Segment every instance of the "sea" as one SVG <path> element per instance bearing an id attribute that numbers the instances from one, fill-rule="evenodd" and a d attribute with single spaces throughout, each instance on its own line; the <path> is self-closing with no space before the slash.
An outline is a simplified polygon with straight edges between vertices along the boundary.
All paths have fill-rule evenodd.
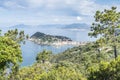
<path id="1" fill-rule="evenodd" d="M 96 38 L 92 38 L 88 36 L 88 33 L 91 31 L 88 29 L 65 29 L 60 27 L 54 26 L 56 27 L 46 26 L 42 27 L 40 26 L 36 26 L 38 27 L 32 26 L 33 27 L 26 26 L 28 27 L 2 27 L 0 28 L 2 31 L 2 33 L 4 33 L 8 30 L 11 30 L 17 28 L 19 30 L 24 30 L 25 34 L 28 34 L 30 36 L 36 32 L 42 32 L 46 34 L 54 35 L 65 36 L 70 38 L 74 41 L 85 42 L 90 41 L 94 41 L 95 39 Z M 47 50 L 51 50 L 53 54 L 58 54 L 62 52 L 63 52 L 69 48 L 75 47 L 71 45 L 58 46 L 60 47 L 52 46 L 39 45 L 33 42 L 26 40 L 24 41 L 26 41 L 25 44 L 21 44 L 21 48 L 22 52 L 23 62 L 21 63 L 21 67 L 30 66 L 37 61 L 35 59 L 37 55 L 37 54 L 45 49 Z"/>

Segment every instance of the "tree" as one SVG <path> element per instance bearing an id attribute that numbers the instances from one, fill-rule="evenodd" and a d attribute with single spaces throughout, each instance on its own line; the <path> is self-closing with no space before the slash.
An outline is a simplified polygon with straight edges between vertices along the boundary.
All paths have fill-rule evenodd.
<path id="1" fill-rule="evenodd" d="M 39 62 L 45 63 L 46 60 L 49 60 L 52 53 L 51 51 L 43 50 L 43 51 L 37 54 L 36 61 Z"/>
<path id="2" fill-rule="evenodd" d="M 74 63 L 72 67 L 70 64 L 69 67 L 65 65 L 60 65 L 56 67 L 54 64 L 51 64 L 51 67 L 50 65 L 46 65 L 37 63 L 31 66 L 25 67 L 20 69 L 17 75 L 13 75 L 16 77 L 14 80 L 88 80 L 85 78 L 86 77 L 82 75 L 80 71 L 77 71 L 80 69 L 75 69 L 73 66 L 75 65 Z M 44 68 L 43 70 L 43 66 L 47 67 L 47 72 Z"/>
<path id="3" fill-rule="evenodd" d="M 116 11 L 116 7 L 112 7 L 110 10 L 106 10 L 106 8 L 104 11 L 100 12 L 101 11 L 96 11 L 96 13 L 94 17 L 95 19 L 95 21 L 92 25 L 91 29 L 91 33 L 89 33 L 89 36 L 93 36 L 95 37 L 99 36 L 102 37 L 98 40 L 101 45 L 105 45 L 106 44 L 110 46 L 112 46 L 114 53 L 115 59 L 117 56 L 117 45 L 119 41 L 119 39 L 120 35 L 119 37 L 116 33 L 116 31 L 119 27 L 120 29 L 120 12 L 118 12 Z"/>
<path id="4" fill-rule="evenodd" d="M 65 67 L 63 66 L 64 67 L 60 67 L 56 68 L 58 69 L 54 68 L 48 72 L 47 73 L 43 73 L 43 76 L 42 74 L 40 80 L 86 80 L 86 78 L 84 78 L 84 76 L 79 72 L 72 68 Z"/>
<path id="5" fill-rule="evenodd" d="M 9 68 L 12 72 L 13 71 L 20 65 L 18 64 L 22 62 L 22 55 L 20 47 L 20 45 L 11 39 L 7 37 L 0 37 L 0 75 L 3 74 L 5 70 Z"/>
<path id="6" fill-rule="evenodd" d="M 115 58 L 117 59 L 110 62 L 101 62 L 97 68 L 97 66 L 90 68 L 89 69 L 90 73 L 88 79 L 89 80 L 120 80 L 120 66 L 119 68 L 120 64 L 120 57 L 117 57 L 119 58 Z"/>
<path id="7" fill-rule="evenodd" d="M 15 75 L 19 68 L 19 66 L 22 61 L 22 53 L 20 48 L 20 44 L 19 43 L 24 41 L 25 38 L 24 31 L 17 32 L 19 31 L 16 29 L 14 30 L 9 30 L 6 34 L 5 32 L 4 36 L 0 36 L 0 79 L 1 79 L 3 80 L 5 76 L 6 79 L 7 75 L 6 77 L 5 74 L 6 76 L 6 70 L 8 69 L 11 71 L 7 71 L 8 72 L 13 73 L 11 74 Z M 10 77 L 12 78 L 9 80 L 13 80 L 13 78 L 14 76 L 11 75 Z"/>
<path id="8" fill-rule="evenodd" d="M 26 35 L 25 37 L 24 31 L 20 31 L 20 32 L 16 29 L 14 30 L 8 30 L 8 32 L 3 35 L 6 37 L 8 37 L 15 41 L 19 43 L 22 42 L 24 42 L 25 38 L 28 38 L 30 36 Z"/>
<path id="9" fill-rule="evenodd" d="M 1 31 L 3 30 L 0 30 L 0 34 L 1 36 Z"/>

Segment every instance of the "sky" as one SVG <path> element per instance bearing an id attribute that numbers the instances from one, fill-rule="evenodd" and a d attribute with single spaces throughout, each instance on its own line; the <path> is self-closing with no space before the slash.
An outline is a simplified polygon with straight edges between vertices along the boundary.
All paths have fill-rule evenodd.
<path id="1" fill-rule="evenodd" d="M 120 0 L 0 0 L 0 26 L 5 26 L 19 24 L 35 25 L 44 24 L 64 24 L 79 23 L 83 23 L 90 24 L 94 21 L 94 17 L 93 17 L 96 11 L 97 10 L 101 10 L 101 11 L 105 9 L 109 9 L 113 6 L 116 6 L 119 12 L 120 6 Z"/>

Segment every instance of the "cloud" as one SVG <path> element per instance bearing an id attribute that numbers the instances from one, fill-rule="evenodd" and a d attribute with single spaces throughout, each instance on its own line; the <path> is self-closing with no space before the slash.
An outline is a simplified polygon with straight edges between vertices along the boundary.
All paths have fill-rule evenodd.
<path id="1" fill-rule="evenodd" d="M 26 0 L 26 4 L 28 5 L 28 8 L 39 8 L 44 6 L 45 4 L 45 0 Z"/>
<path id="2" fill-rule="evenodd" d="M 78 21 L 81 21 L 83 19 L 79 16 L 76 17 Z"/>
<path id="3" fill-rule="evenodd" d="M 16 2 L 10 1 L 5 1 L 3 4 L 3 6 L 9 9 L 24 9 L 25 7 L 21 5 Z"/>
<path id="4" fill-rule="evenodd" d="M 53 12 L 57 11 L 61 12 L 66 10 L 66 11 L 70 12 L 67 14 L 72 13 L 74 13 L 72 12 L 79 14 L 77 13 L 84 15 L 91 15 L 91 13 L 95 10 L 93 9 L 97 6 L 93 0 L 3 0 L 0 5 L 1 5 L 6 8 L 19 10 L 20 8 L 20 10 L 23 9 L 30 10 L 32 11 L 37 10 L 38 12 L 42 10 L 39 9 L 42 9 L 44 11 L 55 11 Z"/>
<path id="5" fill-rule="evenodd" d="M 120 7 L 117 3 L 111 4 L 103 4 L 103 5 L 96 2 L 97 0 L 0 0 L 0 9 L 2 16 L 4 15 L 3 19 L 6 15 L 6 21 L 8 17 L 12 19 L 14 18 L 11 17 L 15 17 L 13 21 L 15 21 L 31 23 L 33 22 L 34 23 L 64 23 L 79 22 L 83 22 L 88 23 L 92 22 L 93 18 L 94 13 L 95 15 L 96 10 L 102 10 L 106 8 L 108 9 L 109 8 L 112 6 L 116 5 L 117 6 L 119 11 Z M 103 1 L 101 0 L 99 0 L 99 1 Z"/>
<path id="6" fill-rule="evenodd" d="M 89 16 L 94 14 L 97 9 L 102 9 L 107 7 L 110 5 L 101 5 L 103 6 L 99 5 L 101 4 L 95 3 L 95 0 L 5 0 L 1 1 L 0 5 L 1 5 L 6 8 L 18 10 L 22 10 L 22 9 L 26 11 L 26 10 L 33 11 L 41 12 L 45 11 L 46 12 L 53 12 L 58 13 L 56 12 L 63 13 L 65 12 L 65 15 L 67 12 L 68 16 L 70 13 L 70 15 L 72 14 L 76 14 L 76 16 L 79 15 L 87 15 Z"/>

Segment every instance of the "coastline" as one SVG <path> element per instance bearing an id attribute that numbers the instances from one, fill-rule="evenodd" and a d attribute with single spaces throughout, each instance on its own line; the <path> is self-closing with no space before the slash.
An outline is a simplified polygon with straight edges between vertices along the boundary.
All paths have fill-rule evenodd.
<path id="1" fill-rule="evenodd" d="M 41 39 L 36 39 L 30 38 L 28 40 L 40 45 L 44 45 L 53 46 L 57 46 L 58 47 L 66 45 L 78 46 L 87 44 L 89 42 L 85 42 L 71 41 L 59 41 L 51 42 L 46 41 L 44 42 L 39 40 Z"/>

